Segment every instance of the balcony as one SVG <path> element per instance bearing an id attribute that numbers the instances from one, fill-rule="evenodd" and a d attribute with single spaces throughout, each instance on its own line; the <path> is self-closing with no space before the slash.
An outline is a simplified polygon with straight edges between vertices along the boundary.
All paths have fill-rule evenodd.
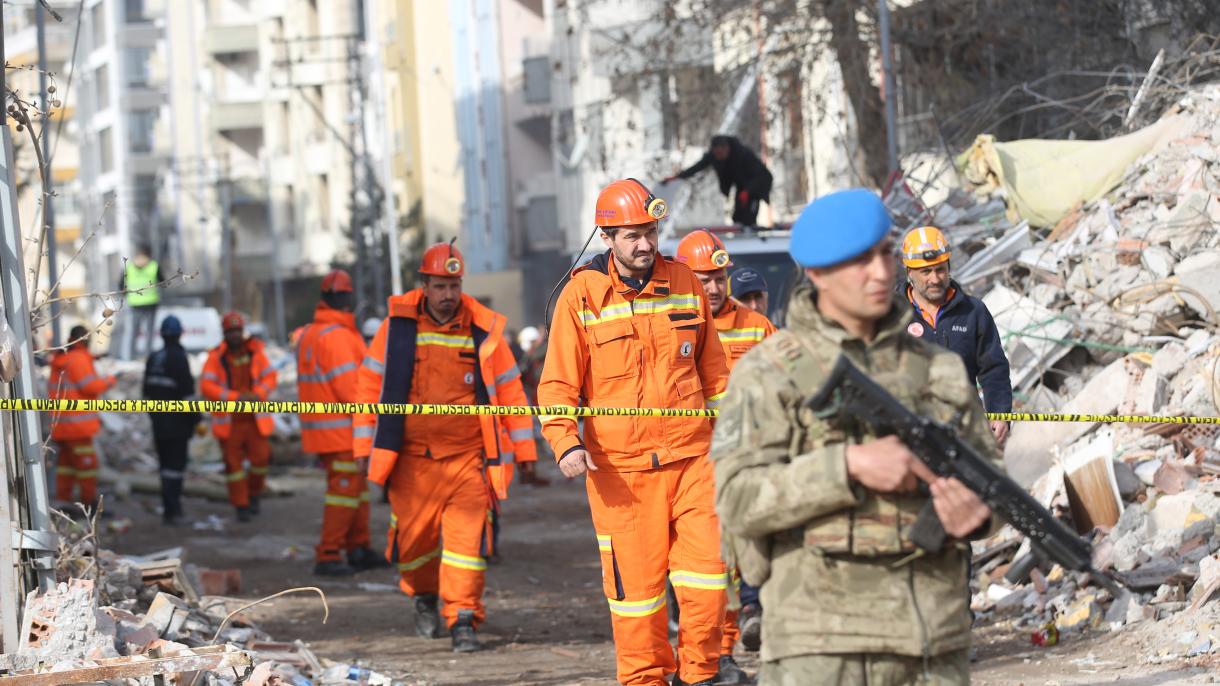
<path id="1" fill-rule="evenodd" d="M 205 48 L 209 54 L 214 55 L 258 51 L 259 29 L 257 23 L 247 25 L 231 25 L 211 27 L 207 29 L 205 37 Z"/>
<path id="2" fill-rule="evenodd" d="M 235 102 L 217 104 L 211 110 L 210 120 L 213 130 L 218 132 L 243 129 L 254 129 L 263 127 L 263 104 L 259 102 Z"/>

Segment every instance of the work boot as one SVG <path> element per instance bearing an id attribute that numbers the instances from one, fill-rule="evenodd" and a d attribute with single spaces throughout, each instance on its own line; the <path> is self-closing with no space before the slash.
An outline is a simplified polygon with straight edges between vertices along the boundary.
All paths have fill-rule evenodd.
<path id="1" fill-rule="evenodd" d="M 356 570 L 341 560 L 329 560 L 317 562 L 313 571 L 314 575 L 323 576 L 340 577 L 353 575 Z"/>
<path id="2" fill-rule="evenodd" d="M 251 511 L 249 507 L 236 507 L 236 518 L 238 522 L 250 522 L 252 519 Z"/>
<path id="3" fill-rule="evenodd" d="M 438 610 L 438 596 L 434 594 L 425 594 L 414 597 L 415 627 L 417 635 L 423 638 L 440 638 L 440 620 Z"/>
<path id="4" fill-rule="evenodd" d="M 480 646 L 473 623 L 475 614 L 470 610 L 461 610 L 458 614 L 458 619 L 451 628 L 452 644 L 453 652 L 460 653 L 474 652 L 479 650 Z"/>
<path id="5" fill-rule="evenodd" d="M 260 496 L 251 495 L 249 498 L 249 510 L 252 515 L 259 515 L 261 512 Z"/>
<path id="6" fill-rule="evenodd" d="M 381 555 L 378 554 L 369 547 L 362 547 L 349 550 L 347 553 L 348 564 L 357 572 L 369 570 L 386 568 L 390 566 L 389 562 Z"/>
<path id="7" fill-rule="evenodd" d="M 761 621 L 762 607 L 757 604 L 750 604 L 742 607 L 739 614 L 738 622 L 740 630 L 740 640 L 745 649 L 752 652 L 758 652 L 761 644 Z"/>
<path id="8" fill-rule="evenodd" d="M 722 655 L 719 659 L 718 669 L 719 669 L 715 682 L 716 686 L 746 686 L 753 683 L 748 674 L 739 666 L 731 655 Z"/>

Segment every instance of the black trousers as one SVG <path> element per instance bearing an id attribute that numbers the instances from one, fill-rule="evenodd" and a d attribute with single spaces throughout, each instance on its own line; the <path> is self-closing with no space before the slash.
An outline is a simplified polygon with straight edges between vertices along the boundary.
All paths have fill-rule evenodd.
<path id="1" fill-rule="evenodd" d="M 181 500 L 184 478 L 189 455 L 188 448 L 190 436 L 185 437 L 161 438 L 155 439 L 155 447 L 159 460 L 164 514 L 168 516 L 178 516 L 182 515 Z"/>

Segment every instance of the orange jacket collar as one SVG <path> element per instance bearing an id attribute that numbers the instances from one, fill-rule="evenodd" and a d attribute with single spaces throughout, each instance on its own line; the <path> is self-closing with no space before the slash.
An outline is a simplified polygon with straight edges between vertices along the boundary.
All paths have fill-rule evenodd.
<path id="1" fill-rule="evenodd" d="M 315 307 L 314 319 L 314 323 L 321 324 L 337 324 L 354 330 L 358 330 L 356 326 L 354 313 L 344 311 L 332 308 L 324 303 L 320 303 Z"/>
<path id="2" fill-rule="evenodd" d="M 256 338 L 248 337 L 243 342 L 247 352 L 252 354 L 262 352 L 266 345 L 260 340 Z M 216 349 L 219 355 L 223 357 L 229 353 L 230 349 L 227 341 L 222 341 L 220 345 Z"/>
<path id="3" fill-rule="evenodd" d="M 464 310 L 470 314 L 471 320 L 474 325 L 494 336 L 499 337 L 502 333 L 505 321 L 504 317 L 490 309 L 468 294 L 462 293 L 459 312 Z M 390 317 L 404 317 L 419 320 L 424 299 L 424 294 L 422 288 L 412 290 L 404 294 L 390 297 L 387 302 Z"/>
<path id="4" fill-rule="evenodd" d="M 608 250 L 598 255 L 588 262 L 571 271 L 573 277 L 582 272 L 598 272 L 608 277 L 607 286 L 621 294 L 634 290 L 623 281 L 614 262 L 612 251 Z M 669 259 L 658 253 L 654 262 L 652 274 L 648 283 L 640 294 L 657 292 L 658 288 L 667 290 L 670 284 L 670 274 Z"/>

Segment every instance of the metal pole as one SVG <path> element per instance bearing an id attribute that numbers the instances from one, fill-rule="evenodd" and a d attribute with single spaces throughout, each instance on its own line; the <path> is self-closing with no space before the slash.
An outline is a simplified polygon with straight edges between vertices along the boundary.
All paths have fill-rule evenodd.
<path id="1" fill-rule="evenodd" d="M 369 38 L 368 48 L 370 56 L 369 72 L 374 75 L 375 108 L 381 129 L 383 152 L 381 158 L 381 165 L 384 232 L 386 237 L 391 281 L 391 295 L 403 293 L 397 226 L 392 189 L 392 163 L 393 149 L 387 101 L 386 75 L 382 60 L 382 50 L 378 31 L 375 27 L 373 7 L 375 0 L 367 0 L 365 4 L 365 21 Z"/>
<path id="2" fill-rule="evenodd" d="M 58 347 L 61 343 L 61 328 L 59 318 L 60 304 L 57 300 L 59 278 L 57 263 L 58 244 L 56 224 L 54 218 L 54 206 L 52 193 L 54 181 L 52 167 L 50 134 L 52 129 L 49 114 L 51 110 L 47 79 L 47 52 L 45 28 L 45 7 L 36 1 L 35 7 L 39 68 L 39 78 L 42 107 L 44 114 L 41 141 L 43 156 L 47 166 L 43 202 L 43 222 L 48 234 L 47 249 L 47 259 L 50 306 L 52 345 Z"/>
<path id="3" fill-rule="evenodd" d="M 227 312 L 233 309 L 233 236 L 230 213 L 231 199 L 231 181 L 225 171 L 217 183 L 221 209 L 222 235 L 223 309 Z"/>
<path id="4" fill-rule="evenodd" d="M 264 176 L 266 180 L 267 204 L 267 213 L 272 247 L 270 256 L 273 287 L 273 315 L 275 319 L 275 337 L 282 342 L 288 342 L 288 336 L 286 328 L 282 279 L 279 260 L 279 239 L 278 222 L 282 214 L 277 211 L 275 197 L 271 177 L 270 160 L 268 155 L 264 160 Z"/>
<path id="5" fill-rule="evenodd" d="M 879 27 L 883 66 L 883 73 L 885 96 L 885 111 L 887 142 L 887 152 L 890 174 L 899 169 L 896 129 L 896 89 L 892 61 L 892 50 L 890 34 L 890 20 L 887 0 L 879 0 L 878 5 Z"/>
<path id="6" fill-rule="evenodd" d="M 21 369 L 11 385 L 14 397 L 35 398 L 40 396 L 39 385 L 35 380 L 29 305 L 26 291 L 23 245 L 19 223 L 11 131 L 6 124 L 0 127 L 4 150 L 3 167 L 0 171 L 0 224 L 3 233 L 0 248 L 0 285 L 10 328 L 22 344 L 19 349 Z M 14 421 L 17 425 L 17 448 L 23 464 L 17 479 L 25 488 L 29 528 L 37 536 L 48 536 L 53 530 L 49 516 L 50 507 L 39 420 L 34 412 L 15 413 Z M 54 556 L 47 550 L 36 549 L 31 552 L 31 562 L 41 590 L 50 590 L 54 585 Z"/>
<path id="7" fill-rule="evenodd" d="M 358 154 L 355 148 L 361 123 L 355 114 L 359 105 L 358 85 L 360 76 L 355 37 L 349 37 L 346 42 L 349 77 L 353 83 L 349 96 L 352 100 L 349 118 L 349 146 L 352 152 L 350 158 L 350 190 L 349 194 L 350 212 L 350 230 L 355 263 L 353 273 L 355 295 L 358 303 L 365 295 L 365 256 L 363 234 L 361 229 L 357 203 L 357 174 L 359 166 Z"/>

